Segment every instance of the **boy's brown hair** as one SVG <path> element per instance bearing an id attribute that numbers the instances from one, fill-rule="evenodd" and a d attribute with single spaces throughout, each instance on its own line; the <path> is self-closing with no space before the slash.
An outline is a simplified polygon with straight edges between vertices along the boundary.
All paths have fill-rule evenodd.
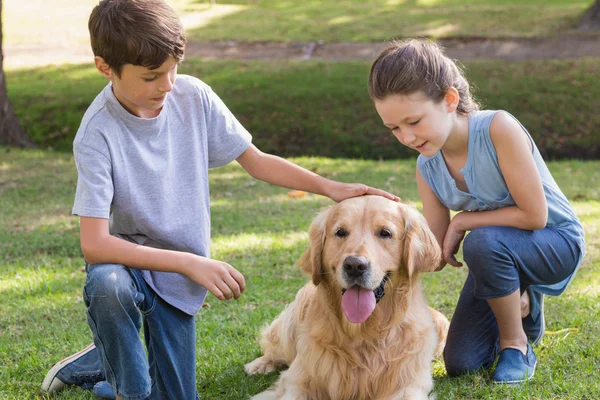
<path id="1" fill-rule="evenodd" d="M 180 20 L 171 7 L 161 0 L 102 0 L 93 10 L 90 16 L 88 25 L 90 33 L 91 44 L 94 55 L 102 57 L 119 78 L 123 65 L 128 64 L 143 66 L 149 69 L 155 69 L 159 67 L 171 56 L 179 62 L 183 60 L 186 40 L 182 24 Z"/>

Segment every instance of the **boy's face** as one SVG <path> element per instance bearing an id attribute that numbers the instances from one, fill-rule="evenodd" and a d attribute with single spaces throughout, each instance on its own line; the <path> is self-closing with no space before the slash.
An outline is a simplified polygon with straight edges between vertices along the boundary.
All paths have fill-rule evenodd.
<path id="1" fill-rule="evenodd" d="M 101 57 L 96 57 L 96 65 L 99 71 L 112 82 L 113 93 L 124 108 L 134 115 L 143 118 L 152 118 L 157 116 L 160 112 L 168 94 L 172 89 L 176 79 L 178 63 L 175 59 L 171 57 L 164 62 L 160 67 L 152 70 L 142 66 L 138 66 L 130 64 L 126 64 L 122 67 L 120 77 L 116 75 L 112 69 L 107 65 Z"/>
<path id="2" fill-rule="evenodd" d="M 452 129 L 452 120 L 451 115 L 455 108 L 448 105 L 446 99 L 437 104 L 422 92 L 417 92 L 409 95 L 391 95 L 381 100 L 375 100 L 375 107 L 385 126 L 389 128 L 397 139 L 404 145 L 411 148 L 428 157 L 435 155 L 444 145 Z"/>

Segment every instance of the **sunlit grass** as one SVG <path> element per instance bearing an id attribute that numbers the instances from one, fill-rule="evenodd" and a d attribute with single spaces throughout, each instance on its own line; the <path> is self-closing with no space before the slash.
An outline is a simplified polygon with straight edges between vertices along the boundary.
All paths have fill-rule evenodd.
<path id="1" fill-rule="evenodd" d="M 66 47 L 83 44 L 89 44 L 88 22 L 91 11 L 100 2 L 96 0 L 57 0 L 49 2 L 42 0 L 3 0 L 2 9 L 4 45 L 13 46 L 31 46 Z M 190 23 L 184 27 L 195 28 L 204 24 L 194 23 L 194 16 L 210 9 L 210 1 L 182 0 L 166 0 L 182 19 L 185 23 L 191 17 Z M 212 22 L 212 18 L 227 16 L 230 12 L 214 12 L 208 13 L 204 19 L 206 23 Z M 237 5 L 233 6 L 220 6 L 212 9 L 234 10 L 243 9 L 244 6 Z"/>
<path id="2" fill-rule="evenodd" d="M 535 0 L 517 1 L 473 0 L 469 1 L 453 0 L 376 0 L 367 2 L 358 0 L 297 1 L 261 0 L 216 1 L 214 5 L 208 0 L 167 0 L 181 18 L 190 38 L 196 40 L 249 40 L 308 41 L 323 40 L 328 42 L 359 41 L 380 41 L 398 37 L 417 36 L 443 37 L 452 36 L 503 37 L 525 37 L 551 35 L 572 30 L 584 10 L 592 3 L 588 0 Z M 89 15 L 98 0 L 61 0 L 49 2 L 41 0 L 3 0 L 3 15 L 4 43 L 8 46 L 25 46 L 40 51 L 47 47 L 64 47 L 89 44 L 87 25 Z"/>
<path id="3" fill-rule="evenodd" d="M 189 29 L 188 33 L 191 38 L 199 40 L 247 40 L 310 41 L 321 40 L 328 42 L 358 41 L 362 42 L 388 40 L 393 38 L 418 36 L 441 37 L 526 37 L 550 35 L 572 31 L 580 16 L 591 2 L 583 0 L 564 0 L 544 1 L 540 0 L 512 1 L 477 0 L 473 1 L 445 0 L 430 0 L 408 1 L 380 0 L 367 2 L 358 0 L 297 2 L 274 0 L 251 2 L 241 0 L 227 3 L 236 3 L 247 7 L 199 28 Z"/>

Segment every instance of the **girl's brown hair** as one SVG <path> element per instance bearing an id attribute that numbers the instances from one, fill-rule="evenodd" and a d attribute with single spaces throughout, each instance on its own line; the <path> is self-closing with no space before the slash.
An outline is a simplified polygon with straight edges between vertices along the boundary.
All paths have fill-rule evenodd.
<path id="1" fill-rule="evenodd" d="M 141 66 L 151 69 L 155 69 L 159 67 L 171 56 L 179 62 L 183 60 L 186 40 L 182 24 L 175 12 L 163 0 L 102 0 L 92 11 L 88 25 L 90 33 L 91 44 L 94 55 L 102 57 L 105 61 L 115 72 L 119 77 L 123 64 L 131 64 Z"/>
<path id="2" fill-rule="evenodd" d="M 378 55 L 371 67 L 368 85 L 371 98 L 381 100 L 392 94 L 409 95 L 421 90 L 435 102 L 441 102 L 450 86 L 456 88 L 460 97 L 457 113 L 468 114 L 479 109 L 479 105 L 470 93 L 470 86 L 459 66 L 445 55 L 442 48 L 436 42 L 414 39 L 410 40 L 393 42 Z"/>

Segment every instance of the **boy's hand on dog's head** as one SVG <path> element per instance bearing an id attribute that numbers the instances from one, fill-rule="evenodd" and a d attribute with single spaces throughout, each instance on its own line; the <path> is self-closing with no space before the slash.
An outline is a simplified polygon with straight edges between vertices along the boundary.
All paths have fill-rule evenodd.
<path id="1" fill-rule="evenodd" d="M 245 288 L 245 279 L 242 274 L 226 262 L 220 261 L 198 256 L 195 256 L 192 263 L 186 266 L 186 276 L 207 289 L 216 297 L 221 300 L 238 299 Z"/>
<path id="2" fill-rule="evenodd" d="M 362 184 L 349 184 L 338 182 L 337 181 L 328 194 L 328 197 L 337 202 L 339 202 L 349 198 L 365 195 L 376 195 L 384 197 L 394 201 L 400 201 L 400 198 L 383 190 L 375 188 Z"/>

